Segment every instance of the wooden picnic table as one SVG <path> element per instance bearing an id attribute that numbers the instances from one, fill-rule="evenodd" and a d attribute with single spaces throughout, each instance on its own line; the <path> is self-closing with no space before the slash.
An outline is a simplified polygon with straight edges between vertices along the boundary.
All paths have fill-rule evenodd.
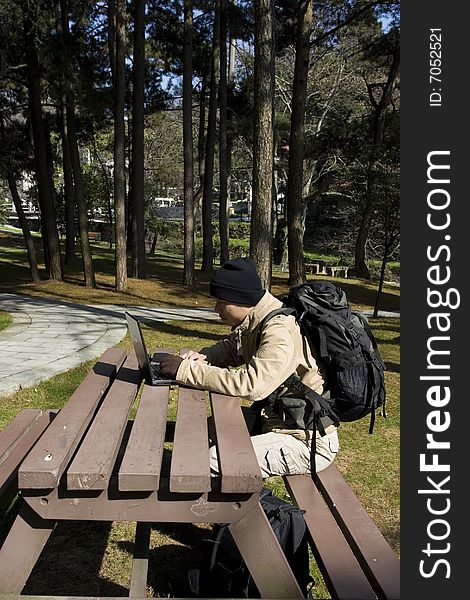
<path id="1" fill-rule="evenodd" d="M 237 398 L 210 393 L 210 411 L 214 418 L 221 477 L 212 477 L 210 472 L 206 392 L 179 386 L 176 423 L 172 434 L 166 418 L 170 389 L 166 386 L 151 386 L 144 383 L 133 352 L 128 355 L 123 349 L 113 348 L 105 352 L 27 454 L 18 470 L 18 485 L 22 498 L 21 508 L 0 551 L 0 593 L 20 594 L 44 546 L 57 523 L 69 521 L 137 521 L 135 548 L 130 597 L 145 597 L 148 561 L 148 547 L 151 523 L 228 523 L 232 534 L 262 596 L 266 598 L 301 598 L 302 594 L 259 502 L 262 478 Z M 137 407 L 133 420 L 128 418 L 135 403 Z M 169 461 L 163 460 L 164 454 L 169 455 Z"/>

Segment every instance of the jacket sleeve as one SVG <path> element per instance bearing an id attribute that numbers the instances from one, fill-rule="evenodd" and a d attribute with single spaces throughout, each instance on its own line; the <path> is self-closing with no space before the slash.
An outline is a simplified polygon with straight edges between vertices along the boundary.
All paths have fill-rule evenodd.
<path id="1" fill-rule="evenodd" d="M 284 317 L 270 320 L 262 334 L 260 346 L 246 366 L 236 370 L 231 370 L 208 364 L 202 361 L 183 360 L 177 372 L 177 379 L 180 383 L 201 389 L 206 389 L 213 392 L 235 396 L 252 401 L 261 400 L 267 397 L 284 382 L 286 378 L 296 370 L 297 366 L 295 359 L 294 341 L 289 330 L 283 323 Z"/>
<path id="2" fill-rule="evenodd" d="M 227 368 L 227 367 L 231 366 L 235 367 L 243 364 L 243 359 L 237 352 L 237 339 L 236 334 L 232 333 L 229 338 L 222 340 L 211 346 L 200 349 L 200 352 L 206 356 L 209 364 L 214 366 Z"/>

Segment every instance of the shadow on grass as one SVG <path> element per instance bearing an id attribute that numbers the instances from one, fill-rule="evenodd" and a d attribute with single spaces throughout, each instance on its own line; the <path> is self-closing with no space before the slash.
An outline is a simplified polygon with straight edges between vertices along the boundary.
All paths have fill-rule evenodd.
<path id="1" fill-rule="evenodd" d="M 152 524 L 153 535 L 156 535 L 160 545 L 149 552 L 149 565 L 147 583 L 158 597 L 166 597 L 189 598 L 193 596 L 190 589 L 187 574 L 190 569 L 201 568 L 210 555 L 213 543 L 209 539 L 211 528 L 198 527 L 192 524 Z M 127 541 L 122 541 L 117 543 L 120 549 L 132 555 L 134 551 L 134 543 Z"/>
<path id="2" fill-rule="evenodd" d="M 400 344 L 400 336 L 396 336 L 392 338 L 387 337 L 383 337 L 379 335 L 378 336 L 375 330 L 374 333 L 374 337 L 378 344 L 383 345 L 392 345 L 399 346 Z"/>
<path id="3" fill-rule="evenodd" d="M 227 326 L 211 320 L 211 324 L 220 326 L 220 333 L 212 333 L 206 330 L 202 331 L 197 328 L 197 324 L 193 323 L 192 329 L 187 326 L 182 327 L 172 322 L 158 322 L 158 324 L 154 324 L 150 321 L 146 321 L 146 325 L 150 330 L 156 334 L 163 334 L 174 335 L 186 338 L 202 337 L 205 339 L 213 340 L 217 342 L 227 333 Z"/>
<path id="4" fill-rule="evenodd" d="M 391 547 L 398 556 L 400 556 L 399 549 L 400 551 L 400 527 L 386 527 L 382 532 L 384 536 L 385 536 Z"/>
<path id="5" fill-rule="evenodd" d="M 149 560 L 148 583 L 159 597 L 165 597 L 189 598 L 194 596 L 189 586 L 188 571 L 192 569 L 200 569 L 206 565 L 214 544 L 209 539 L 212 530 L 185 524 L 160 524 L 153 527 L 158 535 L 169 536 L 169 543 L 163 545 L 151 550 Z M 174 540 L 178 541 L 175 545 Z"/>
<path id="6" fill-rule="evenodd" d="M 307 281 L 312 281 L 327 280 L 341 288 L 346 294 L 349 303 L 353 304 L 366 305 L 372 307 L 375 305 L 378 283 L 374 282 L 359 280 L 353 280 L 349 281 L 330 277 L 310 276 Z M 386 288 L 381 293 L 379 310 L 400 311 L 400 301 L 399 288 L 394 292 Z M 287 283 L 286 279 L 278 276 L 273 276 L 272 281 L 273 286 L 286 287 Z"/>
<path id="7" fill-rule="evenodd" d="M 111 528 L 111 523 L 99 522 L 64 522 L 58 524 L 48 541 L 22 592 L 23 594 L 53 596 L 121 596 L 125 597 L 129 595 L 129 589 L 123 586 L 104 579 L 99 575 Z"/>

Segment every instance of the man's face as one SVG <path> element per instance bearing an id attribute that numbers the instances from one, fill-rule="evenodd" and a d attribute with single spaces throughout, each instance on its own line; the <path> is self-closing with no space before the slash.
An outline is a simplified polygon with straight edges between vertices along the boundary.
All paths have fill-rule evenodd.
<path id="1" fill-rule="evenodd" d="M 236 304 L 221 300 L 217 300 L 214 311 L 217 312 L 221 320 L 225 323 L 233 327 L 238 326 L 243 321 L 247 314 L 254 308 L 251 306 Z"/>

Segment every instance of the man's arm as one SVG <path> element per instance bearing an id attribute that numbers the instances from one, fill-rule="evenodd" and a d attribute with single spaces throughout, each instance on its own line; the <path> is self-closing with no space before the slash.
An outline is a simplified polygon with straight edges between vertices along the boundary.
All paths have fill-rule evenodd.
<path id="1" fill-rule="evenodd" d="M 182 360 L 177 372 L 177 380 L 183 384 L 224 394 L 238 396 L 244 399 L 254 401 L 264 399 L 284 382 L 287 377 L 295 371 L 298 366 L 295 357 L 294 342 L 289 330 L 283 325 L 283 319 L 273 319 L 268 324 L 263 334 L 263 338 L 259 348 L 247 366 L 234 371 L 209 364 L 204 361 Z"/>
<path id="2" fill-rule="evenodd" d="M 205 356 L 209 364 L 218 367 L 224 367 L 226 368 L 230 366 L 235 367 L 241 366 L 244 362 L 242 356 L 237 353 L 237 336 L 234 332 L 229 338 L 222 340 L 211 346 L 202 348 L 198 353 Z"/>
<path id="3" fill-rule="evenodd" d="M 162 358 L 160 365 L 160 371 L 162 376 L 170 379 L 174 379 L 184 358 L 187 362 L 195 362 L 207 364 L 209 363 L 225 369 L 230 366 L 236 367 L 243 365 L 243 358 L 237 355 L 237 349 L 236 334 L 232 334 L 229 339 L 222 340 L 210 347 L 204 348 L 199 352 L 193 350 L 189 350 L 180 356 L 169 354 Z M 191 384 L 194 388 L 197 385 Z"/>

